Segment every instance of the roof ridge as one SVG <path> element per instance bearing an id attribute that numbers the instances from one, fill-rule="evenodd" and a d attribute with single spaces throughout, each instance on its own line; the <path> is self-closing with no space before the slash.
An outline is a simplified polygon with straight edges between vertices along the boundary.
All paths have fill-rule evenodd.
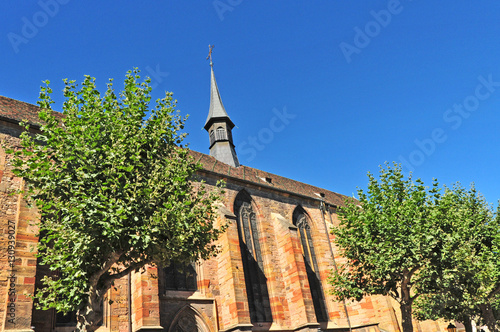
<path id="1" fill-rule="evenodd" d="M 251 183 L 256 185 L 263 186 L 273 189 L 311 198 L 315 200 L 323 200 L 328 204 L 338 206 L 343 205 L 348 196 L 323 188 L 279 175 L 243 165 L 239 167 L 234 167 L 223 163 L 217 162 L 216 158 L 207 154 L 198 151 L 190 150 L 194 154 L 203 155 L 202 161 L 203 170 Z M 259 177 L 261 176 L 270 177 L 275 185 L 270 185 Z M 234 172 L 231 168 L 228 172 L 225 167 L 234 168 Z M 244 168 L 241 172 L 235 171 L 239 168 Z"/>

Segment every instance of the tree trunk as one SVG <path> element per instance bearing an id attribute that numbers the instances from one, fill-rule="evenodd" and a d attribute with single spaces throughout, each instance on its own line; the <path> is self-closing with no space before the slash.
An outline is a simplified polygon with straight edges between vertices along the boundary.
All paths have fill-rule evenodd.
<path id="1" fill-rule="evenodd" d="M 487 303 L 489 304 L 480 304 L 479 306 L 481 310 L 482 317 L 484 320 L 490 332 L 499 332 L 496 322 L 491 305 L 491 304 Z"/>
<path id="2" fill-rule="evenodd" d="M 77 311 L 77 325 L 76 332 L 93 332 L 99 328 L 99 323 L 102 319 L 102 311 L 101 306 L 103 299 L 104 291 L 94 290 L 91 289 L 88 301 L 85 306 Z"/>
<path id="3" fill-rule="evenodd" d="M 463 316 L 462 323 L 463 323 L 465 328 L 465 332 L 473 332 L 472 321 L 469 316 L 465 316 L 464 318 Z"/>
<path id="4" fill-rule="evenodd" d="M 402 328 L 403 332 L 413 332 L 412 313 L 412 304 L 410 303 L 401 302 L 400 306 L 402 318 Z"/>
<path id="5" fill-rule="evenodd" d="M 403 332 L 413 332 L 412 311 L 412 306 L 413 300 L 411 297 L 411 288 L 410 283 L 412 275 L 416 269 L 415 267 L 411 272 L 405 267 L 403 274 L 403 278 L 401 286 L 401 299 L 400 306 L 402 318 L 402 326 Z"/>

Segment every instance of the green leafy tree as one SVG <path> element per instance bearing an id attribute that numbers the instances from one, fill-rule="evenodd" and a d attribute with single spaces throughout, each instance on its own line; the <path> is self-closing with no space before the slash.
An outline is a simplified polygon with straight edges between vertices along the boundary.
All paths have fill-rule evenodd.
<path id="1" fill-rule="evenodd" d="M 472 321 L 476 319 L 480 313 L 474 306 L 469 307 L 463 300 L 462 294 L 457 287 L 446 289 L 442 288 L 443 292 L 438 293 L 426 294 L 421 295 L 414 303 L 414 317 L 420 320 L 425 320 L 429 319 L 433 320 L 437 320 L 442 318 L 448 321 L 456 321 L 464 324 L 466 332 L 472 332 L 473 328 Z"/>
<path id="2" fill-rule="evenodd" d="M 441 268 L 439 272 L 426 289 L 429 294 L 421 297 L 416 301 L 417 315 L 420 319 L 433 319 L 442 318 L 459 321 L 465 324 L 467 332 L 472 331 L 471 319 L 481 324 L 486 324 L 491 332 L 498 331 L 498 317 L 495 312 L 500 298 L 500 278 L 499 233 L 500 227 L 498 213 L 496 217 L 491 207 L 473 186 L 468 190 L 457 184 L 451 189 L 447 189 L 440 201 L 440 206 L 444 240 L 441 252 Z"/>
<path id="3" fill-rule="evenodd" d="M 203 185 L 191 182 L 199 168 L 182 142 L 185 136 L 182 132 L 184 120 L 176 110 L 171 94 L 156 102 L 155 108 L 149 109 L 151 87 L 149 78 L 141 83 L 137 69 L 126 74 L 123 91 L 117 96 L 110 81 L 103 97 L 96 88 L 94 79 L 86 76 L 80 88 L 72 81 L 65 80 L 63 117 L 56 117 L 51 108 L 51 92 L 50 86 L 42 87 L 39 100 L 41 127 L 40 133 L 31 136 L 27 131 L 22 136 L 22 149 L 16 152 L 15 166 L 17 174 L 26 180 L 25 194 L 35 203 L 41 215 L 39 253 L 43 264 L 58 272 L 58 277 L 44 277 L 44 287 L 35 294 L 40 307 L 65 312 L 77 310 L 78 331 L 94 331 L 101 315 L 100 306 L 106 292 L 117 279 L 148 264 L 168 265 L 173 262 L 181 264 L 209 257 L 217 252 L 214 242 L 223 230 L 214 228 L 215 204 L 220 198 L 221 190 L 207 191 Z"/>
<path id="4" fill-rule="evenodd" d="M 440 251 L 442 244 L 442 238 L 440 233 L 439 220 L 436 216 L 436 207 L 440 196 L 437 182 L 434 183 L 431 189 L 427 188 L 420 179 L 413 181 L 411 177 L 405 178 L 399 165 L 395 164 L 391 166 L 381 167 L 379 181 L 370 173 L 367 193 L 358 189 L 359 201 L 349 201 L 340 211 L 341 220 L 340 225 L 332 230 L 335 237 L 335 242 L 346 262 L 333 272 L 329 282 L 334 286 L 333 293 L 339 300 L 354 299 L 360 301 L 365 295 L 380 294 L 390 296 L 398 302 L 401 310 L 403 332 L 413 332 L 412 315 L 412 304 L 421 293 L 421 287 L 432 275 L 435 267 L 439 265 Z M 421 273 L 425 269 L 427 274 Z"/>

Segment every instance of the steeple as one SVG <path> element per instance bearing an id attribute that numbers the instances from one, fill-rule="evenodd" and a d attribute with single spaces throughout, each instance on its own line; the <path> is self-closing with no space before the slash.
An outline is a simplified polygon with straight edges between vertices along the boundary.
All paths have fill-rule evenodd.
<path id="1" fill-rule="evenodd" d="M 229 117 L 223 105 L 215 78 L 211 54 L 213 46 L 209 46 L 210 52 L 207 58 L 210 58 L 211 74 L 210 103 L 209 111 L 204 128 L 209 133 L 210 143 L 210 155 L 222 162 L 230 165 L 234 167 L 239 167 L 239 162 L 235 150 L 232 137 L 232 128 L 235 126 Z"/>
<path id="2" fill-rule="evenodd" d="M 226 119 L 230 125 L 230 129 L 234 128 L 234 124 L 229 117 L 223 105 L 218 88 L 215 78 L 213 67 L 213 63 L 211 62 L 211 81 L 210 102 L 210 106 L 209 111 L 204 128 L 207 130 L 210 125 L 212 121 Z"/>

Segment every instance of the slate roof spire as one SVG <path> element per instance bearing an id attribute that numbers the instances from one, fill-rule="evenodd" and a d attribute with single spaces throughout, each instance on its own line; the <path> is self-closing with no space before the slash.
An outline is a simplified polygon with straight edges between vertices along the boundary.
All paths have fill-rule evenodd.
<path id="1" fill-rule="evenodd" d="M 204 127 L 209 134 L 210 142 L 210 155 L 214 157 L 218 160 L 234 167 L 238 167 L 239 163 L 233 142 L 232 134 L 232 130 L 235 126 L 229 117 L 223 105 L 215 78 L 211 55 L 213 47 L 209 45 L 209 55 L 206 59 L 210 59 L 211 72 L 210 95 L 210 103 L 209 112 Z"/>
<path id="2" fill-rule="evenodd" d="M 210 99 L 210 103 L 209 112 L 204 127 L 207 131 L 211 123 L 211 122 L 215 120 L 226 119 L 231 128 L 231 129 L 235 126 L 229 117 L 226 111 L 222 102 L 216 81 L 213 68 L 213 63 L 214 62 L 210 61 L 211 71 L 211 76 Z"/>

